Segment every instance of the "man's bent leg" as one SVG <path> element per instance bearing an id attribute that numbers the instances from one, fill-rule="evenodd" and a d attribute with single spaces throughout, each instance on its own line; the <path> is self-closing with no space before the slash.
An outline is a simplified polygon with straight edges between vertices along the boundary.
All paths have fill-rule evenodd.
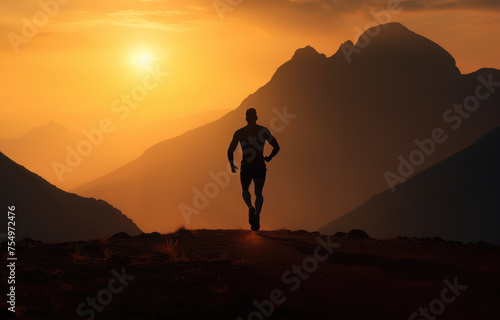
<path id="1" fill-rule="evenodd" d="M 251 195 L 248 189 L 247 190 L 243 190 L 242 195 L 245 202 L 248 207 L 248 208 L 252 207 Z"/>
<path id="2" fill-rule="evenodd" d="M 262 193 L 265 181 L 265 177 L 264 179 L 254 179 L 255 189 L 256 200 L 255 203 L 256 211 L 256 215 L 260 215 L 261 210 L 263 205 L 264 198 Z"/>
<path id="3" fill-rule="evenodd" d="M 242 195 L 245 202 L 249 209 L 250 208 L 252 207 L 251 195 L 249 191 L 249 187 L 252 180 L 250 176 L 249 178 L 244 172 L 241 172 L 240 179 L 242 187 Z"/>

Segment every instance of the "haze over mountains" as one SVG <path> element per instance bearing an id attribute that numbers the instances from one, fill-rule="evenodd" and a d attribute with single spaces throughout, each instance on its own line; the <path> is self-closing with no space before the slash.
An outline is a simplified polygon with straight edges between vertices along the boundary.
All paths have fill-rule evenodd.
<path id="1" fill-rule="evenodd" d="M 297 50 L 292 59 L 279 68 L 269 83 L 245 99 L 239 107 L 218 120 L 151 147 L 140 158 L 105 176 L 75 189 L 81 194 L 105 199 L 136 221 L 143 230 L 166 232 L 184 224 L 191 228 L 246 228 L 246 208 L 242 202 L 238 176 L 227 175 L 226 150 L 235 130 L 245 125 L 244 114 L 249 106 L 258 109 L 259 123 L 273 130 L 281 146 L 281 152 L 268 166 L 268 177 L 264 191 L 264 206 L 261 223 L 263 229 L 285 228 L 314 230 L 353 209 L 373 195 L 388 188 L 387 171 L 404 180 L 461 150 L 500 125 L 499 95 L 495 87 L 486 83 L 500 80 L 500 71 L 491 69 L 482 69 L 473 74 L 461 75 L 452 56 L 437 44 L 395 22 L 366 31 L 354 46 L 347 42 L 330 58 L 309 47 Z M 407 159 L 423 140 L 438 136 L 435 148 L 421 159 Z M 468 97 L 476 95 L 479 84 L 483 86 L 480 92 L 483 97 L 475 111 L 466 113 L 454 104 L 472 103 Z M 398 169 L 401 157 L 417 164 L 403 176 Z"/>
<path id="2" fill-rule="evenodd" d="M 359 227 L 375 237 L 393 237 L 398 235 L 426 237 L 439 236 L 446 240 L 457 240 L 465 242 L 485 241 L 492 244 L 500 245 L 500 165 L 500 127 L 464 150 L 442 161 L 436 165 L 418 174 L 396 188 L 395 192 L 389 190 L 374 196 L 364 204 L 319 230 L 321 233 L 330 234 L 339 231 L 347 231 Z"/>
<path id="3" fill-rule="evenodd" d="M 25 166 L 30 170 L 40 175 L 56 186 L 68 190 L 84 183 L 100 177 L 140 156 L 145 149 L 156 143 L 180 134 L 211 121 L 218 119 L 229 110 L 222 110 L 206 111 L 201 113 L 178 118 L 158 120 L 145 124 L 137 120 L 129 119 L 125 122 L 115 126 L 115 131 L 103 135 L 100 143 L 91 143 L 92 148 L 88 154 L 79 152 L 78 145 L 83 141 L 89 141 L 88 137 L 96 128 L 87 128 L 88 135 L 72 131 L 53 121 L 45 125 L 33 129 L 21 137 L 10 139 L 0 139 L 0 150 L 16 162 Z M 66 166 L 69 170 L 59 169 L 55 170 L 53 166 L 54 162 Z M 79 165 L 71 166 L 67 160 L 69 153 L 72 162 Z M 94 136 L 95 141 L 99 141 L 98 136 Z M 87 151 L 82 146 L 82 150 Z"/>
<path id="4" fill-rule="evenodd" d="M 26 237 L 45 242 L 57 242 L 77 240 L 87 240 L 98 237 L 110 236 L 119 232 L 125 232 L 136 235 L 141 233 L 140 229 L 128 218 L 118 210 L 102 200 L 85 198 L 63 191 L 52 185 L 39 176 L 17 164 L 0 152 L 0 173 L 2 180 L 0 187 L 0 204 L 6 211 L 9 206 L 15 206 L 15 226 L 16 242 Z M 7 213 L 1 218 L 7 226 Z"/>

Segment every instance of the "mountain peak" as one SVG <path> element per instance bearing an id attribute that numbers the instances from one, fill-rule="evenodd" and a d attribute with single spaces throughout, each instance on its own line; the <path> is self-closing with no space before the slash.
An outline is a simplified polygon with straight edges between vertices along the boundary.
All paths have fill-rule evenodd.
<path id="1" fill-rule="evenodd" d="M 308 46 L 296 50 L 292 58 L 292 59 L 280 66 L 272 77 L 272 81 L 280 81 L 277 79 L 283 79 L 285 80 L 305 76 L 304 72 L 310 75 L 315 74 L 308 71 L 314 66 L 317 66 L 324 63 L 326 60 L 326 56 L 317 52 L 314 48 L 308 45 Z M 302 76 L 297 75 L 302 74 Z"/>
<path id="2" fill-rule="evenodd" d="M 395 50 L 408 50 L 405 54 L 410 56 L 412 51 L 433 55 L 441 58 L 446 57 L 449 63 L 452 59 L 454 65 L 455 63 L 453 57 L 444 49 L 434 42 L 410 30 L 400 23 L 394 22 L 375 26 L 366 30 L 357 40 L 355 47 L 364 50 L 366 46 L 366 50 L 377 49 L 391 52 Z"/>
<path id="3" fill-rule="evenodd" d="M 292 60 L 299 60 L 315 58 L 323 56 L 324 58 L 324 54 L 321 54 L 317 52 L 314 48 L 308 45 L 308 46 L 298 49 L 294 54 L 292 58 Z"/>
<path id="4" fill-rule="evenodd" d="M 44 125 L 37 127 L 32 128 L 29 132 L 28 134 L 44 135 L 49 134 L 69 134 L 74 133 L 63 125 L 58 123 L 57 123 L 53 120 L 51 120 L 51 121 Z"/>
<path id="5" fill-rule="evenodd" d="M 414 70 L 415 73 L 421 73 L 427 77 L 430 71 L 437 82 L 447 82 L 460 76 L 460 72 L 456 66 L 455 59 L 443 48 L 435 42 L 412 31 L 400 23 L 394 22 L 385 24 L 382 24 L 368 29 L 358 38 L 356 43 L 353 48 L 349 47 L 342 49 L 342 55 L 347 54 L 352 61 L 358 64 L 362 69 L 372 66 L 376 68 L 379 66 L 385 68 L 389 65 L 396 69 L 405 70 Z M 341 47 L 346 45 L 347 41 Z"/>
<path id="6" fill-rule="evenodd" d="M 402 24 L 398 22 L 388 22 L 390 23 L 382 24 L 378 25 L 368 29 L 364 32 L 374 31 L 372 30 L 375 29 L 379 27 L 383 27 L 385 30 L 389 30 L 393 32 L 412 33 L 414 33 Z"/>
<path id="7" fill-rule="evenodd" d="M 363 45 L 365 40 L 370 38 L 370 42 L 375 42 L 386 39 L 411 39 L 417 36 L 422 37 L 417 34 L 406 27 L 400 23 L 396 22 L 389 22 L 391 23 L 382 24 L 375 26 L 365 30 L 357 40 L 356 45 L 357 46 Z"/>

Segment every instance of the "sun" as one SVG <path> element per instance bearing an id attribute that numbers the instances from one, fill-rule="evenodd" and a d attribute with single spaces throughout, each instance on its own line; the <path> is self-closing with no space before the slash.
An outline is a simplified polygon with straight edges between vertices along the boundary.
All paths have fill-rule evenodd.
<path id="1" fill-rule="evenodd" d="M 151 67 L 153 63 L 157 60 L 155 56 L 150 52 L 142 51 L 134 53 L 131 59 L 131 63 L 136 67 L 140 69 L 147 69 Z"/>

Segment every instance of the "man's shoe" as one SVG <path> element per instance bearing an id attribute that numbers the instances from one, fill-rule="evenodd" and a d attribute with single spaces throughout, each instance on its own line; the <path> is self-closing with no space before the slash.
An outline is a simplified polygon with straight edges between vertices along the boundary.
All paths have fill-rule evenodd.
<path id="1" fill-rule="evenodd" d="M 260 215 L 255 215 L 254 218 L 254 222 L 251 227 L 251 230 L 255 231 L 259 231 L 260 227 Z"/>
<path id="2" fill-rule="evenodd" d="M 253 226 L 255 218 L 255 214 L 256 210 L 253 206 L 249 208 L 249 213 L 248 215 L 249 219 L 249 223 L 252 227 Z"/>

